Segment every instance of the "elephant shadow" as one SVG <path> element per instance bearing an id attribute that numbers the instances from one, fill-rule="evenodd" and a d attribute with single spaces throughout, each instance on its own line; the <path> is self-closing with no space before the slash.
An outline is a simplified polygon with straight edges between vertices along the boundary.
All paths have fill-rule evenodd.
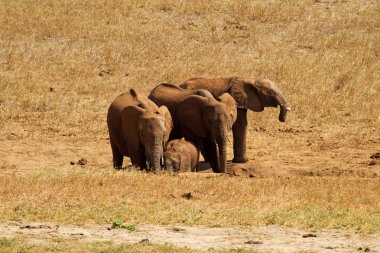
<path id="1" fill-rule="evenodd" d="M 203 161 L 199 161 L 197 165 L 197 172 L 204 173 L 213 173 L 212 167 L 211 166 L 209 162 Z M 233 166 L 232 160 L 227 160 L 227 171 L 231 170 L 231 166 L 232 168 Z"/>
<path id="2" fill-rule="evenodd" d="M 227 163 L 227 174 L 230 176 L 242 177 L 257 178 L 265 177 L 266 173 L 265 172 L 265 168 L 263 168 L 259 162 L 255 161 L 250 161 L 247 163 L 242 164 L 240 163 L 233 163 L 232 160 L 228 160 Z M 213 173 L 211 166 L 208 162 L 202 161 L 198 163 L 197 168 L 198 173 Z"/>

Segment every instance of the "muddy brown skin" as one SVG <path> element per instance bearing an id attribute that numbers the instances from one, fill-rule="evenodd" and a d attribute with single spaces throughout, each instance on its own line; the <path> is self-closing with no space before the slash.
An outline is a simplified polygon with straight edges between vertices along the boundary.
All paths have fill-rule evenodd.
<path id="1" fill-rule="evenodd" d="M 286 121 L 286 117 L 287 115 L 288 109 L 286 105 L 286 104 L 284 105 L 280 105 L 280 109 L 279 120 L 280 122 L 284 122 Z"/>
<path id="2" fill-rule="evenodd" d="M 186 81 L 179 86 L 187 90 L 205 89 L 216 95 L 220 95 L 226 92 L 232 95 L 238 106 L 237 119 L 233 127 L 234 151 L 234 155 L 233 162 L 238 163 L 244 163 L 248 161 L 246 154 L 246 143 L 247 121 L 247 110 L 251 110 L 257 112 L 263 111 L 265 107 L 280 107 L 280 112 L 278 118 L 280 122 L 286 122 L 287 113 L 290 109 L 287 105 L 285 98 L 278 87 L 271 81 L 267 79 L 259 79 L 253 80 L 236 77 L 232 77 L 228 78 L 193 78 Z"/>
<path id="3" fill-rule="evenodd" d="M 190 90 L 185 90 L 174 85 L 162 84 L 154 88 L 148 97 L 157 104 L 167 106 L 172 116 L 174 124 L 174 131 L 178 136 L 170 138 L 179 138 L 183 137 L 195 144 L 198 149 L 200 149 L 205 158 L 211 165 L 214 172 L 225 173 L 227 166 L 226 153 L 227 135 L 236 119 L 236 103 L 230 94 L 224 94 L 215 99 L 214 96 L 195 95 L 199 93 L 190 93 Z"/>
<path id="4" fill-rule="evenodd" d="M 195 146 L 195 145 L 190 142 L 185 140 L 185 138 L 180 139 L 176 139 L 168 142 L 166 146 L 164 154 L 165 164 L 165 168 L 170 171 L 177 172 L 189 172 L 187 171 L 197 172 L 196 168 L 199 160 L 199 150 Z"/>
<path id="5" fill-rule="evenodd" d="M 181 135 L 179 127 L 180 123 L 178 122 L 177 113 L 179 103 L 192 95 L 196 95 L 212 99 L 214 98 L 218 100 L 218 96 L 213 95 L 213 94 L 206 90 L 199 89 L 193 90 L 187 90 L 175 85 L 167 83 L 163 83 L 156 86 L 150 93 L 148 97 L 149 99 L 159 106 L 166 106 L 170 112 L 172 116 L 173 124 L 173 128 L 170 136 L 170 140 L 179 139 L 184 136 Z"/>
<path id="6" fill-rule="evenodd" d="M 163 150 L 164 146 L 168 140 L 170 132 L 172 128 L 172 120 L 169 112 L 166 107 L 159 107 L 142 95 L 132 89 L 120 95 L 113 101 L 109 108 L 107 116 L 107 123 L 109 131 L 110 141 L 113 157 L 113 166 L 117 169 L 121 168 L 123 163 L 123 156 L 130 157 L 132 164 L 148 171 L 152 170 L 156 172 L 160 171 L 163 158 Z"/>

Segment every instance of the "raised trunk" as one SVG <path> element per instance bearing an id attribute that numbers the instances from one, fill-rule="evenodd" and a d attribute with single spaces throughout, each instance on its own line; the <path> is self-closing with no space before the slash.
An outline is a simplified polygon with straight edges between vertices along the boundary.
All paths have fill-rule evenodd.
<path id="1" fill-rule="evenodd" d="M 246 143 L 247 121 L 247 109 L 243 108 L 238 108 L 237 111 L 237 118 L 235 123 L 232 128 L 233 134 L 233 145 L 234 157 L 232 161 L 235 163 L 244 163 L 248 161 L 246 157 Z"/>
<path id="2" fill-rule="evenodd" d="M 286 105 L 287 104 L 281 104 L 280 107 L 279 120 L 280 122 L 284 122 L 286 121 L 287 111 L 289 110 Z"/>

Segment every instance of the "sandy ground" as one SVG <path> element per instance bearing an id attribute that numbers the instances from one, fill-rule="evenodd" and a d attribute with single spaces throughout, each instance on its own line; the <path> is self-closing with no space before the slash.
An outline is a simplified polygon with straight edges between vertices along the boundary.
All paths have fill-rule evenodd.
<path id="1" fill-rule="evenodd" d="M 51 224 L 30 223 L 26 224 L 16 223 L 11 223 L 7 224 L 0 224 L 0 233 L 3 237 L 20 239 L 25 240 L 31 243 L 43 243 L 57 238 L 70 239 L 74 239 L 86 242 L 101 241 L 112 241 L 116 243 L 151 243 L 160 244 L 169 243 L 181 247 L 188 247 L 194 249 L 206 250 L 211 249 L 250 249 L 267 252 L 299 252 L 303 251 L 322 252 L 380 252 L 380 235 L 374 236 L 374 235 L 362 237 L 358 235 L 348 236 L 341 232 L 336 230 L 324 230 L 317 232 L 308 232 L 297 229 L 274 226 L 257 227 L 249 231 L 244 231 L 232 228 L 216 228 L 194 227 L 168 227 L 148 225 L 139 225 L 135 231 L 129 231 L 125 229 L 111 229 L 104 226 L 86 226 L 86 227 Z"/>
<path id="2" fill-rule="evenodd" d="M 366 177 L 380 177 L 380 159 L 370 159 L 371 155 L 380 152 L 380 138 L 364 142 L 360 146 L 344 147 L 331 143 L 324 144 L 323 140 L 318 140 L 318 143 L 309 145 L 306 140 L 304 146 L 292 146 L 292 142 L 288 146 L 280 147 L 274 150 L 264 146 L 258 150 L 248 146 L 247 154 L 250 159 L 248 163 L 242 164 L 234 164 L 229 161 L 228 166 L 230 176 L 257 177 L 290 176 L 343 176 Z M 72 166 L 71 162 L 77 163 L 79 159 L 84 158 L 88 161 L 86 166 L 94 166 L 100 168 L 111 168 L 112 158 L 108 139 L 104 138 L 96 141 L 89 142 L 65 140 L 47 139 L 43 141 L 31 140 L 0 140 L 0 167 L 1 173 L 26 172 L 41 170 L 48 170 Z M 201 163 L 200 167 L 203 172 L 212 172 L 207 166 Z M 124 158 L 125 165 L 129 165 L 129 158 Z M 227 157 L 232 159 L 231 148 Z"/>
<path id="3" fill-rule="evenodd" d="M 380 235 L 372 235 L 365 237 L 358 235 L 346 235 L 343 231 L 333 230 L 324 230 L 310 233 L 315 236 L 304 238 L 311 231 L 273 226 L 269 226 L 253 228 L 250 232 L 233 228 L 181 227 L 177 228 L 148 225 L 139 225 L 137 231 L 130 232 L 126 230 L 109 230 L 103 226 L 94 226 L 84 227 L 49 224 L 28 224 L 10 223 L 0 225 L 0 235 L 12 238 L 21 238 L 33 242 L 41 242 L 48 241 L 56 237 L 67 238 L 72 238 L 85 241 L 113 241 L 117 243 L 137 243 L 144 239 L 148 239 L 153 243 L 171 243 L 178 246 L 197 249 L 222 248 L 245 248 L 263 251 L 298 252 L 302 251 L 333 252 L 380 252 Z M 250 177 L 254 179 L 258 177 L 293 176 L 330 176 L 365 177 L 376 178 L 380 176 L 380 157 L 370 158 L 374 153 L 380 152 L 380 137 L 364 140 L 360 144 L 342 147 L 338 142 L 328 141 L 301 133 L 298 139 L 292 142 L 292 137 L 286 139 L 288 145 L 271 147 L 262 146 L 261 150 L 254 149 L 249 143 L 248 148 L 249 163 L 243 164 L 233 164 L 229 162 L 229 174 L 233 176 Z M 111 168 L 111 155 L 108 138 L 88 142 L 63 139 L 59 140 L 51 138 L 42 141 L 17 139 L 11 140 L 0 140 L 0 173 L 33 173 L 40 170 L 45 171 L 55 169 L 75 167 L 79 159 L 84 158 L 88 161 L 85 167 Z M 217 175 L 208 172 L 212 171 L 202 164 L 203 173 L 189 173 L 193 176 Z M 232 158 L 230 149 L 227 157 Z M 129 161 L 126 157 L 125 161 L 128 167 Z M 249 240 L 252 244 L 247 244 Z"/>

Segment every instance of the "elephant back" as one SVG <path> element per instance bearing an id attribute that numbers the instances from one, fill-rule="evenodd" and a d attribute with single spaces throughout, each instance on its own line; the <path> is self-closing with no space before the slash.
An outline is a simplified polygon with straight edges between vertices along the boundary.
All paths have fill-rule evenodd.
<path id="1" fill-rule="evenodd" d="M 150 99 L 159 106 L 163 105 L 167 106 L 172 116 L 175 115 L 179 104 L 184 100 L 188 98 L 193 95 L 197 95 L 206 98 L 219 100 L 219 98 L 213 93 L 205 89 L 187 90 L 175 85 L 166 83 L 162 83 L 154 88 L 151 92 L 148 97 Z"/>
<path id="2" fill-rule="evenodd" d="M 127 91 L 121 94 L 117 97 L 113 101 L 110 106 L 110 110 L 111 108 L 114 110 L 118 112 L 120 112 L 128 106 L 138 106 L 149 111 L 156 112 L 158 112 L 158 106 L 152 101 L 145 96 L 136 91 L 132 89 L 129 91 Z"/>
<path id="3" fill-rule="evenodd" d="M 194 94 L 195 92 L 190 90 L 186 90 L 179 87 L 175 85 L 166 83 L 162 83 L 154 88 L 150 93 L 148 97 L 152 101 L 159 106 L 166 106 L 170 112 L 172 116 L 172 117 L 177 114 L 176 113 L 178 105 L 181 101 Z"/>
<path id="4" fill-rule="evenodd" d="M 202 89 L 206 90 L 210 92 L 215 96 L 218 97 L 229 90 L 234 82 L 236 81 L 237 77 L 221 78 L 215 78 L 195 77 L 197 78 L 192 78 L 187 80 L 180 85 L 181 88 L 189 90 L 193 90 Z"/>
<path id="5" fill-rule="evenodd" d="M 148 97 L 150 99 L 155 102 L 157 101 L 160 102 L 169 101 L 178 102 L 184 99 L 189 96 L 194 94 L 194 91 L 187 90 L 173 84 L 166 83 L 162 83 L 155 87 L 150 93 Z"/>

